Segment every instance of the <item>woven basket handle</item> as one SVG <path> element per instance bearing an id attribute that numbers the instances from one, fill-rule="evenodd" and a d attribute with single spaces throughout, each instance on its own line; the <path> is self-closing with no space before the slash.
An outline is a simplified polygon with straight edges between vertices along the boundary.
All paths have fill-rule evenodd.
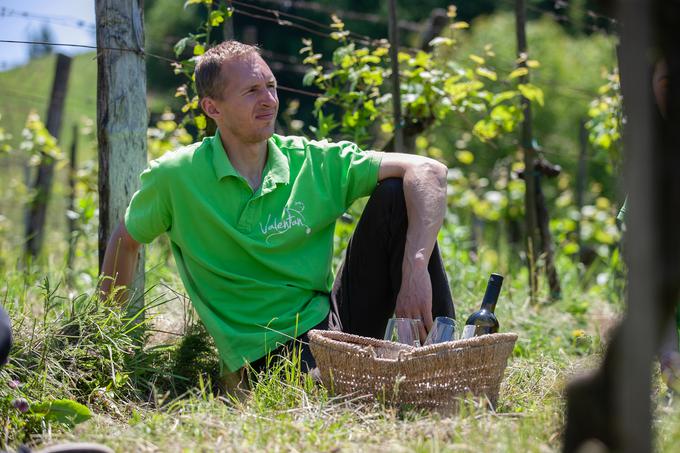
<path id="1" fill-rule="evenodd" d="M 377 354 L 375 350 L 372 345 L 366 345 L 364 348 L 364 350 L 371 358 L 376 359 L 378 358 Z"/>
<path id="2" fill-rule="evenodd" d="M 383 361 L 392 362 L 396 360 L 383 357 L 378 356 L 378 355 L 373 345 L 365 345 L 364 350 L 369 354 L 371 358 L 377 361 Z"/>
<path id="3" fill-rule="evenodd" d="M 388 362 L 392 362 L 390 363 L 402 361 L 404 359 L 404 355 L 409 353 L 412 351 L 404 350 L 399 350 L 396 358 L 380 357 L 376 354 L 375 349 L 371 346 L 367 346 L 367 350 L 368 348 L 372 354 L 373 359 L 377 361 Z"/>

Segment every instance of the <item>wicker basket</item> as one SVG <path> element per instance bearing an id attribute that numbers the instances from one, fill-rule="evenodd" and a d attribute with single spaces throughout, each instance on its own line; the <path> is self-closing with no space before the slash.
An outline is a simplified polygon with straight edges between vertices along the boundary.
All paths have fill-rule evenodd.
<path id="1" fill-rule="evenodd" d="M 311 350 L 316 360 L 324 385 L 336 395 L 369 395 L 384 402 L 446 412 L 455 410 L 458 398 L 471 394 L 478 397 L 486 397 L 492 406 L 496 405 L 500 385 L 508 359 L 518 335 L 511 333 L 493 334 L 416 348 L 412 346 L 334 331 L 313 330 L 308 333 Z"/>

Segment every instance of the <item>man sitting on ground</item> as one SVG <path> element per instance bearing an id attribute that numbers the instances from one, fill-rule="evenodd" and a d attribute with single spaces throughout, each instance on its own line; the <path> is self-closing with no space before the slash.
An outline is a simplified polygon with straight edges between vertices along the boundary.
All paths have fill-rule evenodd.
<path id="1" fill-rule="evenodd" d="M 351 142 L 332 143 L 273 133 L 279 105 L 276 79 L 256 47 L 229 40 L 207 51 L 196 64 L 195 79 L 202 109 L 218 125 L 215 136 L 166 154 L 151 163 L 141 176 L 141 187 L 133 196 L 123 220 L 111 236 L 104 258 L 102 293 L 107 296 L 115 285 L 130 285 L 140 246 L 164 233 L 168 234 L 179 272 L 197 313 L 214 339 L 223 364 L 232 372 L 249 363 L 256 369 L 264 367 L 266 354 L 293 338 L 304 340 L 309 329 L 334 329 L 365 336 L 382 337 L 387 321 L 392 316 L 423 319 L 422 339 L 435 316 L 455 316 L 445 270 L 435 241 L 446 209 L 446 165 L 417 155 L 363 151 Z M 358 198 L 371 196 L 348 246 L 344 261 L 334 280 L 331 268 L 335 221 Z M 307 346 L 303 343 L 301 359 L 304 370 L 316 366 Z"/>

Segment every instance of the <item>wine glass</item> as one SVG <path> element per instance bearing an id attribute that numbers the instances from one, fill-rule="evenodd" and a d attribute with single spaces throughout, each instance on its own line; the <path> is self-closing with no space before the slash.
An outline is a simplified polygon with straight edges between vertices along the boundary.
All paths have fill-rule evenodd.
<path id="1" fill-rule="evenodd" d="M 429 333 L 425 342 L 424 345 L 428 345 L 455 340 L 456 324 L 456 320 L 448 317 L 441 316 L 435 318 L 432 328 Z"/>
<path id="2" fill-rule="evenodd" d="M 391 318 L 388 322 L 384 338 L 386 340 L 418 347 L 420 345 L 419 332 L 422 321 L 417 319 L 403 318 Z"/>

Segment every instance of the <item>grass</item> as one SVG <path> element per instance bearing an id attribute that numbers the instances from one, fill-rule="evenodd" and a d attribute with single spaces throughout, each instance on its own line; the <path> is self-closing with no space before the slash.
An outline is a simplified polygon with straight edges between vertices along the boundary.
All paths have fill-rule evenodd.
<path id="1" fill-rule="evenodd" d="M 0 296 L 15 325 L 15 346 L 10 364 L 0 372 L 0 413 L 3 421 L 0 448 L 16 448 L 19 444 L 40 445 L 70 440 L 103 442 L 118 451 L 157 451 L 182 452 L 228 450 L 251 451 L 461 451 L 547 452 L 560 450 L 564 419 L 563 388 L 572 374 L 598 365 L 608 330 L 621 311 L 621 270 L 602 260 L 589 271 L 560 255 L 557 259 L 564 290 L 564 299 L 551 304 L 543 297 L 538 305 L 528 304 L 526 271 L 510 253 L 501 256 L 481 250 L 473 260 L 460 234 L 446 228 L 440 239 L 459 318 L 477 309 L 489 272 L 500 269 L 507 276 L 497 311 L 502 330 L 517 332 L 520 336 L 505 373 L 498 406 L 493 413 L 469 400 L 456 416 L 448 417 L 397 409 L 360 400 L 348 402 L 333 396 L 301 375 L 292 361 L 284 361 L 261 376 L 244 399 L 238 400 L 216 391 L 219 369 L 213 346 L 189 308 L 164 240 L 155 242 L 147 252 L 147 307 L 142 336 L 124 310 L 94 298 L 96 254 L 84 253 L 75 260 L 73 285 L 66 285 L 64 272 L 58 264 L 64 248 L 56 231 L 44 259 L 25 269 L 17 264 L 11 229 L 0 233 L 1 248 L 9 253 L 0 264 L 3 277 Z M 680 406 L 670 398 L 656 373 L 654 396 L 658 451 L 676 451 L 680 444 Z M 55 417 L 37 417 L 19 412 L 12 404 L 21 397 L 33 405 L 52 400 L 71 400 L 86 406 L 92 417 L 75 426 Z M 345 224 L 338 225 L 339 250 L 347 237 Z M 94 251 L 94 238 L 85 238 L 79 246 Z M 21 384 L 16 390 L 3 383 L 18 380 Z"/>

